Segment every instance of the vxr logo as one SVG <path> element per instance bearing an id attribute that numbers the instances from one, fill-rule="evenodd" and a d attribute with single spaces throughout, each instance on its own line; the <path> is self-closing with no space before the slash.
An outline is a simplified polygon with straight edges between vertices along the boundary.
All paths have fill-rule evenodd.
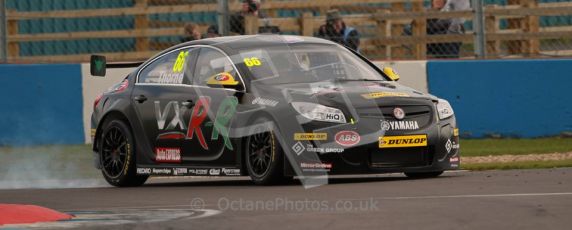
<path id="1" fill-rule="evenodd" d="M 188 109 L 192 109 L 185 106 L 179 106 L 179 102 L 175 101 L 170 101 L 162 112 L 159 100 L 154 102 L 155 110 L 155 115 L 157 120 L 158 128 L 161 130 L 171 130 L 178 127 L 182 130 L 187 130 L 186 134 L 178 134 L 168 133 L 160 135 L 159 138 L 176 139 L 181 139 L 183 138 L 192 140 L 195 135 L 198 138 L 199 142 L 203 149 L 208 150 L 208 145 L 203 134 L 201 127 L 203 123 L 214 126 L 210 140 L 218 140 L 219 135 L 223 136 L 225 148 L 226 147 L 231 150 L 233 149 L 229 136 L 229 124 L 231 119 L 235 112 L 238 101 L 236 97 L 226 97 L 221 103 L 217 111 L 214 122 L 204 122 L 207 117 L 210 110 L 210 97 L 201 96 L 193 108 L 188 126 L 185 124 L 183 116 Z M 166 120 L 170 113 L 171 115 L 171 110 L 174 110 L 175 115 L 165 129 Z"/>

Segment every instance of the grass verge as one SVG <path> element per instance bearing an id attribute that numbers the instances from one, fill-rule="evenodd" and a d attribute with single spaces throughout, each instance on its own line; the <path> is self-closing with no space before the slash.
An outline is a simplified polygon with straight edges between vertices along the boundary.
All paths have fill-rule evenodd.
<path id="1" fill-rule="evenodd" d="M 479 170 L 477 171 L 486 170 L 497 170 L 520 169 L 553 168 L 568 167 L 572 167 L 572 160 L 568 159 L 569 160 L 547 161 L 524 161 L 520 162 L 498 163 L 485 163 L 463 164 L 462 162 L 461 168 L 467 170 Z"/>
<path id="2" fill-rule="evenodd" d="M 505 155 L 541 154 L 544 153 L 555 153 L 572 152 L 572 138 L 549 137 L 551 138 L 520 139 L 461 139 L 460 143 L 461 147 L 461 156 L 466 157 L 474 156 Z"/>

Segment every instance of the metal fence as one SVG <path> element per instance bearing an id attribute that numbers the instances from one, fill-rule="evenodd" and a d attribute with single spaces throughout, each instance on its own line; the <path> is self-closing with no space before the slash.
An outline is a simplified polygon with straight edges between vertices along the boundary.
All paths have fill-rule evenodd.
<path id="1" fill-rule="evenodd" d="M 228 36 L 240 34 L 275 33 L 294 35 L 317 36 L 332 40 L 356 49 L 368 58 L 382 60 L 416 60 L 438 58 L 535 58 L 572 56 L 572 0 L 330 0 L 316 0 L 310 1 L 292 0 L 182 0 L 0 0 L 0 9 L 5 15 L 0 33 L 0 61 L 9 63 L 68 62 L 87 61 L 92 53 L 105 54 L 112 61 L 143 60 L 161 50 L 184 41 L 216 36 Z"/>

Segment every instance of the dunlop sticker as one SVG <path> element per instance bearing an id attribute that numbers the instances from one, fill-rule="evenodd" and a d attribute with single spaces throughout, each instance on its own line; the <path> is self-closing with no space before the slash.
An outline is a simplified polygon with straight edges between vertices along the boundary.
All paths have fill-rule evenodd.
<path id="1" fill-rule="evenodd" d="M 420 147 L 427 146 L 427 135 L 410 135 L 406 136 L 388 136 L 380 137 L 379 140 L 379 148 L 388 148 L 411 147 Z"/>

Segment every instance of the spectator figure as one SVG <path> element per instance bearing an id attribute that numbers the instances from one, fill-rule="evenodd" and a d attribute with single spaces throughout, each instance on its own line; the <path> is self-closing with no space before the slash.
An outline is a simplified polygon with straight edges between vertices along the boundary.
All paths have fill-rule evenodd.
<path id="1" fill-rule="evenodd" d="M 427 19 L 427 34 L 431 35 L 436 34 L 464 34 L 465 30 L 463 24 L 465 19 L 459 18 L 454 18 L 450 19 Z M 455 42 L 451 43 L 433 43 L 427 45 L 427 53 L 429 57 L 436 58 L 459 58 L 461 42 Z M 469 0 L 432 0 L 432 10 L 445 12 L 449 11 L 470 10 L 470 5 Z"/>
<path id="2" fill-rule="evenodd" d="M 266 15 L 259 11 L 261 3 L 261 0 L 242 0 L 242 7 L 241 11 L 237 14 L 231 15 L 230 20 L 230 32 L 236 34 L 245 35 L 245 30 L 244 26 L 245 16 L 252 15 L 256 16 L 261 19 L 267 19 Z M 271 26 L 269 20 L 264 20 L 264 25 L 259 28 L 258 33 L 273 33 L 280 34 L 280 29 L 275 26 Z"/>
<path id="3" fill-rule="evenodd" d="M 186 37 L 182 38 L 181 42 L 186 42 L 190 41 L 197 40 L 201 39 L 201 33 L 199 32 L 198 25 L 194 23 L 188 23 L 184 25 L 185 36 Z"/>
<path id="4" fill-rule="evenodd" d="M 203 37 L 207 38 L 211 38 L 220 37 L 220 35 L 218 31 L 218 26 L 216 25 L 212 25 L 210 26 L 209 26 L 206 33 Z"/>
<path id="5" fill-rule="evenodd" d="M 357 30 L 351 27 L 347 27 L 340 14 L 339 10 L 331 10 L 327 12 L 325 25 L 320 26 L 318 36 L 319 37 L 338 43 L 348 47 L 358 52 L 359 52 L 360 39 L 359 34 Z"/>
<path id="6" fill-rule="evenodd" d="M 237 14 L 233 15 L 231 15 L 230 20 L 230 32 L 238 34 L 243 35 L 245 34 L 244 21 L 244 17 L 248 15 L 252 15 L 257 16 L 262 19 L 264 15 L 259 12 L 260 4 L 260 0 L 242 0 L 242 7 L 241 11 Z"/>

